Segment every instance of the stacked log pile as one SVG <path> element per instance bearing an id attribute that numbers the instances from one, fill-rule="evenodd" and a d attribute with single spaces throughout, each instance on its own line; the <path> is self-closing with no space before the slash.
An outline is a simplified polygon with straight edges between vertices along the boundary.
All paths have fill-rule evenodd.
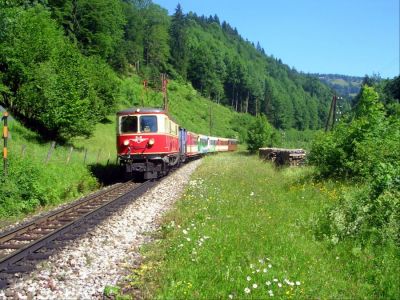
<path id="1" fill-rule="evenodd" d="M 302 149 L 293 149 L 273 148 L 259 148 L 259 157 L 264 160 L 270 160 L 276 163 L 275 164 L 280 166 L 283 165 L 298 166 L 304 163 L 306 152 Z"/>

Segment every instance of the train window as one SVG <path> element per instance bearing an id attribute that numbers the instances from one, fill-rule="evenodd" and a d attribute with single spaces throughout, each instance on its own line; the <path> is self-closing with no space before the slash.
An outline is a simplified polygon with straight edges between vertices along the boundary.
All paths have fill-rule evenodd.
<path id="1" fill-rule="evenodd" d="M 157 117 L 155 116 L 141 116 L 140 119 L 140 131 L 144 133 L 153 132 L 157 132 Z"/>
<path id="2" fill-rule="evenodd" d="M 120 119 L 120 129 L 121 133 L 136 133 L 138 128 L 138 124 L 137 117 L 135 116 L 131 116 L 127 115 L 129 116 L 122 116 Z"/>

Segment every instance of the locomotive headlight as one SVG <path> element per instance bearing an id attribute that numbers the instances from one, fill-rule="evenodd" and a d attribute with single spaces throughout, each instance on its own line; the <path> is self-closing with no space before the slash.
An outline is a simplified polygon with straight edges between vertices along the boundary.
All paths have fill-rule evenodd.
<path id="1" fill-rule="evenodd" d="M 150 138 L 149 142 L 147 143 L 151 146 L 154 145 L 155 141 L 154 138 Z"/>
<path id="2" fill-rule="evenodd" d="M 128 146 L 130 142 L 129 140 L 126 140 L 122 143 L 126 146 Z"/>

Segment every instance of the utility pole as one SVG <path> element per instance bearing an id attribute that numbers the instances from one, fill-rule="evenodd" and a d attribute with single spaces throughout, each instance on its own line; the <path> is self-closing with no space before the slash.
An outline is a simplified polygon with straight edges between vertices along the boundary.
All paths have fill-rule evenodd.
<path id="1" fill-rule="evenodd" d="M 327 120 L 326 122 L 325 131 L 326 133 L 329 129 L 329 125 L 331 117 L 332 114 L 332 128 L 335 123 L 336 113 L 336 107 L 337 97 L 336 93 L 335 93 L 332 99 L 330 108 Z"/>
<path id="2" fill-rule="evenodd" d="M 161 76 L 162 85 L 163 99 L 163 103 L 164 109 L 167 113 L 168 111 L 168 102 L 167 87 L 168 83 L 167 76 L 165 73 L 162 73 Z"/>
<path id="3" fill-rule="evenodd" d="M 327 120 L 326 122 L 325 131 L 326 133 L 329 129 L 329 126 L 331 118 L 332 116 L 332 122 L 331 129 L 333 128 L 337 120 L 337 101 L 343 99 L 342 97 L 338 97 L 335 92 L 335 94 L 332 99 L 330 108 Z M 339 111 L 340 114 L 343 112 Z"/>
<path id="4" fill-rule="evenodd" d="M 149 81 L 145 80 L 143 82 L 143 88 L 141 100 L 141 106 L 144 107 L 144 92 L 146 95 L 146 99 L 147 97 L 147 86 L 148 82 Z"/>
<path id="5" fill-rule="evenodd" d="M 209 133 L 211 137 L 212 134 L 212 103 L 210 103 L 209 112 Z"/>

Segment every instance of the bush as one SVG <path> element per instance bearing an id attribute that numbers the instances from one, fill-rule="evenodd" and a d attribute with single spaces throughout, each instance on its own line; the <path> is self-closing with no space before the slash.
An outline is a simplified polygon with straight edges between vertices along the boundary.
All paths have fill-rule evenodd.
<path id="1" fill-rule="evenodd" d="M 268 122 L 267 118 L 263 115 L 258 117 L 250 127 L 248 133 L 247 141 L 248 149 L 252 152 L 256 152 L 260 148 L 264 146 L 271 146 L 271 139 L 273 132 L 273 128 Z"/>
<path id="2" fill-rule="evenodd" d="M 325 211 L 319 221 L 317 228 L 317 235 L 321 237 L 327 237 L 334 243 L 347 237 L 355 237 L 361 240 L 364 244 L 368 241 L 380 243 L 393 242 L 400 246 L 399 234 L 400 230 L 400 166 L 397 151 L 400 147 L 400 120 L 394 116 L 386 116 L 383 106 L 379 101 L 379 97 L 372 87 L 364 86 L 360 94 L 359 103 L 355 109 L 353 118 L 348 118 L 337 126 L 333 131 L 319 136 L 313 144 L 309 159 L 317 168 L 320 175 L 324 177 L 333 177 L 350 180 L 361 183 L 361 189 L 343 194 L 339 202 Z"/>

